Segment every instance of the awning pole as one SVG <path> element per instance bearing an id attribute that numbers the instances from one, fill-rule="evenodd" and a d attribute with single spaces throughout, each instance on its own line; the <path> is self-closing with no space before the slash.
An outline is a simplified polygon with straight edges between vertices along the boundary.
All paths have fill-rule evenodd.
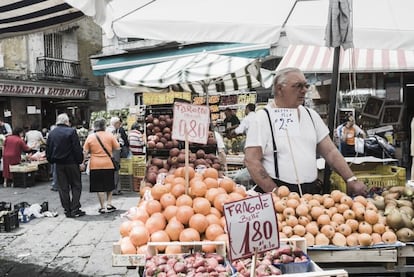
<path id="1" fill-rule="evenodd" d="M 335 124 L 336 107 L 337 101 L 337 95 L 339 75 L 339 64 L 340 50 L 340 46 L 334 47 L 334 58 L 333 63 L 332 78 L 330 94 L 329 114 L 328 117 L 328 127 L 330 131 L 330 136 L 332 140 L 335 128 L 334 124 Z M 324 178 L 323 187 L 323 193 L 329 193 L 331 186 L 330 181 L 331 169 L 327 162 L 325 162 Z"/>

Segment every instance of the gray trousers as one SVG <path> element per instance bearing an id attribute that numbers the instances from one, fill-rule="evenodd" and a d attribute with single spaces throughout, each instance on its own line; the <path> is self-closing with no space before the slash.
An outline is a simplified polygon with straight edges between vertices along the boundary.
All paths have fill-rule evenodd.
<path id="1" fill-rule="evenodd" d="M 82 189 L 81 176 L 79 165 L 75 164 L 56 164 L 56 170 L 58 187 L 61 204 L 64 209 L 66 214 L 69 214 L 81 208 L 80 199 Z"/>

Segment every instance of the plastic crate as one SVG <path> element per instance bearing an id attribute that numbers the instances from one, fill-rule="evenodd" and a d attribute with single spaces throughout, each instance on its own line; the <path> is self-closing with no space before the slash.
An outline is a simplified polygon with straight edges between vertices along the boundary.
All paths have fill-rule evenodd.
<path id="1" fill-rule="evenodd" d="M 1 201 L 0 204 L 0 211 L 11 211 L 12 209 L 12 207 L 11 202 L 7 202 Z"/>
<path id="2" fill-rule="evenodd" d="M 120 168 L 119 173 L 122 174 L 127 174 L 131 175 L 133 172 L 133 163 L 132 159 L 122 158 L 120 160 Z"/>
<path id="3" fill-rule="evenodd" d="M 144 164 L 139 164 L 133 163 L 133 171 L 132 173 L 134 177 L 141 177 L 145 176 L 146 165 Z"/>
<path id="4" fill-rule="evenodd" d="M 133 176 L 129 174 L 119 174 L 120 190 L 123 191 L 132 191 L 133 187 Z"/>
<path id="5" fill-rule="evenodd" d="M 132 155 L 132 160 L 134 164 L 140 164 L 145 165 L 146 163 L 146 156 L 144 155 L 134 155 L 133 157 Z"/>
<path id="6" fill-rule="evenodd" d="M 35 184 L 35 178 L 36 172 L 13 172 L 13 181 L 14 187 L 27 187 L 34 186 Z"/>
<path id="7" fill-rule="evenodd" d="M 14 211 L 9 211 L 9 212 L 0 217 L 0 232 L 9 232 L 19 227 L 19 223 L 18 212 L 17 210 L 12 210 Z"/>
<path id="8" fill-rule="evenodd" d="M 353 171 L 356 177 L 367 185 L 368 188 L 373 188 L 377 187 L 382 188 L 388 188 L 394 186 L 405 186 L 406 180 L 406 169 L 401 167 L 388 165 L 379 165 L 368 171 Z M 343 192 L 346 192 L 346 184 L 342 177 L 335 172 L 331 174 L 330 180 L 332 185 L 332 189 L 337 189 Z"/>

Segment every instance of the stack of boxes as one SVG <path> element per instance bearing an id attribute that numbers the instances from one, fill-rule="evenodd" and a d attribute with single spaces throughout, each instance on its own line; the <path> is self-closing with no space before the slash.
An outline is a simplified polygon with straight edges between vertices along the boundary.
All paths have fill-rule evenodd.
<path id="1" fill-rule="evenodd" d="M 120 189 L 123 191 L 134 191 L 139 192 L 141 183 L 144 180 L 146 164 L 146 159 L 145 155 L 140 155 L 138 156 L 132 156 L 132 158 L 125 158 L 120 160 L 120 169 L 119 173 L 120 181 Z"/>
<path id="2" fill-rule="evenodd" d="M 132 159 L 133 179 L 133 190 L 137 192 L 141 191 L 140 190 L 141 183 L 144 182 L 145 171 L 146 167 L 146 159 L 145 155 L 140 155 L 136 156 L 133 156 Z"/>

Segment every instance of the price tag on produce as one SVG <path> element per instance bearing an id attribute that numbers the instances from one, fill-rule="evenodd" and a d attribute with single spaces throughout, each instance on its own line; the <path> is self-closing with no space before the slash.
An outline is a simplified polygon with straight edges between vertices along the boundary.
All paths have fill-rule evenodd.
<path id="1" fill-rule="evenodd" d="M 209 107 L 201 105 L 194 105 L 185 103 L 175 102 L 174 104 L 172 134 L 173 139 L 185 141 L 186 139 L 186 131 L 187 133 L 188 141 L 195 143 L 206 144 L 208 138 L 209 122 L 210 112 Z"/>
<path id="2" fill-rule="evenodd" d="M 288 133 L 290 137 L 294 136 L 300 136 L 300 131 L 298 114 L 298 110 L 296 109 L 281 108 L 277 108 L 273 110 L 273 116 L 274 128 L 276 136 L 286 136 Z"/>
<path id="3" fill-rule="evenodd" d="M 231 261 L 247 257 L 254 255 L 256 248 L 258 254 L 272 249 L 279 248 L 279 237 L 276 213 L 274 207 L 273 199 L 271 193 L 267 193 L 224 204 L 223 209 L 226 222 L 230 245 L 229 256 Z"/>

